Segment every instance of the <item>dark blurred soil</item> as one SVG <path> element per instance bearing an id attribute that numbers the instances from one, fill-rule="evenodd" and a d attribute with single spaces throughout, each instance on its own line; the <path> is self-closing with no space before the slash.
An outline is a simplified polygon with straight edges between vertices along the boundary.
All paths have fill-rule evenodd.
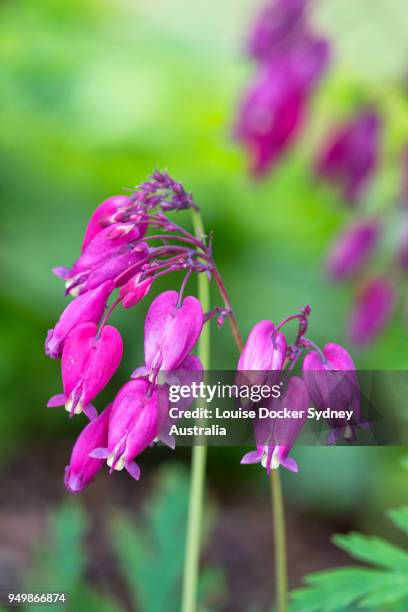
<path id="1" fill-rule="evenodd" d="M 273 595 L 273 542 L 271 510 L 266 496 L 254 498 L 248 491 L 227 491 L 217 483 L 211 492 L 218 506 L 215 529 L 204 553 L 204 562 L 222 567 L 226 573 L 228 592 L 222 612 L 247 612 L 254 606 L 260 611 L 269 610 Z M 63 469 L 69 454 L 69 443 L 57 446 L 43 445 L 17 457 L 0 472 L 0 590 L 18 590 L 22 577 L 29 567 L 33 548 L 46 533 L 47 514 L 66 495 L 62 479 Z M 144 470 L 142 479 L 137 485 L 125 474 L 116 474 L 113 478 L 99 477 L 82 496 L 91 518 L 91 529 L 88 540 L 91 553 L 87 577 L 95 586 L 117 598 L 128 611 L 132 608 L 108 543 L 107 530 L 112 513 L 119 509 L 138 514 L 152 488 L 155 467 L 151 466 Z M 340 517 L 341 523 L 330 524 L 321 516 L 301 514 L 292 504 L 287 510 L 287 528 L 290 580 L 290 587 L 299 586 L 304 573 L 348 563 L 347 556 L 330 544 L 331 533 L 347 530 L 352 527 L 347 517 Z"/>

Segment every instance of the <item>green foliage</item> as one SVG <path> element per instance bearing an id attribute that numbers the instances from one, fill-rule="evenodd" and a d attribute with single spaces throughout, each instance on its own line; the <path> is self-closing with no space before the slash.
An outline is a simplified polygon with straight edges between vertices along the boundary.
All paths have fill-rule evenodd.
<path id="1" fill-rule="evenodd" d="M 25 578 L 22 590 L 28 592 L 66 593 L 68 601 L 64 609 L 74 612 L 119 612 L 120 609 L 115 602 L 91 588 L 84 581 L 84 573 L 87 560 L 84 540 L 87 529 L 87 522 L 85 514 L 79 503 L 70 501 L 61 505 L 50 517 L 48 535 L 35 552 L 31 569 Z M 47 604 L 47 610 L 54 611 L 61 610 L 61 604 Z M 25 608 L 31 610 L 39 610 L 44 607 L 32 605 Z"/>
<path id="2" fill-rule="evenodd" d="M 136 607 L 146 612 L 177 612 L 179 608 L 182 570 L 183 566 L 188 509 L 189 481 L 184 469 L 171 470 L 164 468 L 159 475 L 156 491 L 148 506 L 142 523 L 138 526 L 134 525 L 130 519 L 121 518 L 113 524 L 113 541 L 121 569 Z M 200 599 L 205 604 L 214 601 L 223 589 L 223 575 L 219 570 L 213 568 L 202 571 L 199 587 Z"/>
<path id="3" fill-rule="evenodd" d="M 338 612 L 355 609 L 354 607 L 378 610 L 408 610 L 408 551 L 379 537 L 363 535 L 357 532 L 346 535 L 338 535 L 333 538 L 335 544 L 357 560 L 369 563 L 372 567 L 346 567 L 314 573 L 305 577 L 306 587 L 293 591 L 290 612 Z M 408 535 L 408 505 L 397 509 L 390 510 L 388 514 L 394 525 Z"/>

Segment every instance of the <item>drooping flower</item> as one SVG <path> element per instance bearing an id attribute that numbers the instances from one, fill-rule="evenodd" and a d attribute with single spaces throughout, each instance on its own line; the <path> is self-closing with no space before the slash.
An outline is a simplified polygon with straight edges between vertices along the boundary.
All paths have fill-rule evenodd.
<path id="1" fill-rule="evenodd" d="M 268 371 L 279 370 L 283 369 L 286 353 L 286 340 L 285 335 L 281 332 L 277 332 L 274 324 L 268 320 L 262 320 L 253 327 L 238 361 L 237 368 L 239 374 L 237 378 L 238 384 L 245 383 L 260 384 Z"/>
<path id="2" fill-rule="evenodd" d="M 272 469 L 276 469 L 281 465 L 291 471 L 298 472 L 298 467 L 296 461 L 288 456 L 306 421 L 309 404 L 308 392 L 302 379 L 295 376 L 289 380 L 287 391 L 282 398 L 271 401 L 269 406 L 270 410 L 280 407 L 286 407 L 292 411 L 298 411 L 299 418 L 263 419 L 257 419 L 254 424 L 257 449 L 246 454 L 241 460 L 241 464 L 261 463 L 269 475 Z"/>
<path id="3" fill-rule="evenodd" d="M 138 263 L 145 259 L 147 248 L 145 243 L 140 243 L 136 245 L 129 243 L 122 246 L 115 252 L 103 260 L 97 265 L 83 272 L 80 272 L 67 280 L 66 285 L 66 291 L 72 295 L 77 295 L 97 287 L 109 280 L 113 281 L 115 287 L 122 286 L 135 274 Z"/>
<path id="4" fill-rule="evenodd" d="M 52 358 L 57 358 L 61 356 L 63 347 L 65 340 L 69 334 L 74 328 L 83 323 L 98 323 L 103 315 L 107 300 L 113 288 L 113 282 L 107 281 L 95 289 L 75 298 L 65 309 L 55 327 L 48 332 L 45 344 L 45 353 Z"/>
<path id="5" fill-rule="evenodd" d="M 396 292 L 393 283 L 388 279 L 383 277 L 379 277 L 370 280 L 364 285 L 357 296 L 356 302 L 350 316 L 349 323 L 349 330 L 350 336 L 353 342 L 359 345 L 366 345 L 372 342 L 381 332 L 390 320 L 394 310 L 396 299 Z"/>
<path id="6" fill-rule="evenodd" d="M 119 211 L 124 210 L 131 205 L 131 201 L 129 197 L 122 195 L 117 195 L 109 198 L 100 204 L 93 213 L 88 223 L 85 233 L 82 246 L 82 252 L 84 252 L 88 245 L 101 230 L 105 227 L 115 222 L 115 216 Z"/>
<path id="7" fill-rule="evenodd" d="M 112 377 L 119 365 L 122 357 L 123 348 L 120 334 L 114 327 L 107 325 L 103 327 L 101 332 L 97 336 L 97 326 L 93 323 L 84 323 L 74 328 L 65 341 L 62 356 L 62 376 L 64 393 L 53 396 L 46 406 L 51 407 L 65 405 L 66 410 L 72 415 L 83 411 L 92 420 L 95 416 L 95 409 L 91 406 L 91 402 L 106 385 Z"/>
<path id="8" fill-rule="evenodd" d="M 249 53 L 258 60 L 263 61 L 268 61 L 275 57 L 278 53 L 281 53 L 297 42 L 304 35 L 305 25 L 304 17 L 307 0 L 272 0 L 268 4 L 262 11 L 256 21 L 252 32 L 251 33 L 248 48 Z"/>
<path id="9" fill-rule="evenodd" d="M 296 136 L 305 115 L 306 107 L 306 101 L 305 92 L 294 75 L 294 67 L 288 58 L 284 58 L 269 65 L 261 67 L 253 85 L 249 88 L 243 100 L 239 113 L 236 129 L 236 137 L 245 145 L 249 157 L 250 171 L 256 177 L 262 177 L 286 150 Z"/>
<path id="10" fill-rule="evenodd" d="M 88 243 L 80 256 L 74 263 L 70 269 L 62 268 L 61 267 L 54 269 L 55 274 L 64 279 L 69 285 L 76 276 L 88 274 L 93 269 L 111 256 L 116 254 L 121 251 L 121 248 L 138 239 L 139 232 L 138 228 L 134 228 L 129 232 L 114 237 L 113 233 L 117 224 L 100 229 Z"/>
<path id="11" fill-rule="evenodd" d="M 145 362 L 147 370 L 154 374 L 160 371 L 167 372 L 177 369 L 192 350 L 201 334 L 204 319 L 201 304 L 194 296 L 185 297 L 179 304 L 179 294 L 175 291 L 166 291 L 158 296 L 152 303 L 148 311 L 145 322 L 145 336 L 144 340 Z"/>
<path id="12" fill-rule="evenodd" d="M 378 162 L 381 124 L 380 118 L 373 110 L 362 110 L 350 121 L 332 134 L 324 146 L 317 163 L 316 170 L 318 175 L 337 185 L 346 201 L 353 204 L 359 200 L 376 170 Z"/>
<path id="13" fill-rule="evenodd" d="M 64 480 L 67 490 L 73 493 L 78 493 L 88 486 L 93 480 L 95 476 L 103 466 L 104 460 L 92 458 L 88 455 L 96 448 L 106 446 L 108 441 L 108 429 L 111 406 L 110 404 L 95 420 L 89 422 L 82 431 L 76 441 L 71 454 L 70 464 L 65 469 L 65 478 Z"/>
<path id="14" fill-rule="evenodd" d="M 261 66 L 252 86 L 248 89 L 240 108 L 235 132 L 237 137 L 245 146 L 248 153 L 251 173 L 256 177 L 262 177 L 277 161 L 288 148 L 296 137 L 305 117 L 311 92 L 326 68 L 329 56 L 329 49 L 326 41 L 318 39 L 309 40 L 300 48 L 280 56 L 268 63 Z"/>
<path id="15" fill-rule="evenodd" d="M 147 380 L 141 378 L 126 383 L 120 390 L 114 400 L 110 417 L 107 447 L 100 447 L 91 452 L 90 456 L 99 459 L 106 459 L 111 472 L 125 468 L 134 479 L 139 480 L 140 476 L 140 468 L 134 461 L 135 457 L 153 443 L 158 433 L 158 422 L 161 403 L 164 397 L 156 386 L 152 386 Z"/>
<path id="16" fill-rule="evenodd" d="M 121 303 L 124 308 L 130 308 L 134 306 L 142 300 L 150 290 L 153 281 L 149 277 L 142 281 L 140 278 L 142 274 L 135 274 L 126 284 L 122 286 L 119 292 L 119 296 L 121 299 Z"/>
<path id="17" fill-rule="evenodd" d="M 346 439 L 354 440 L 356 426 L 360 424 L 360 395 L 354 362 L 347 350 L 335 343 L 327 343 L 321 352 L 315 350 L 310 352 L 303 361 L 303 370 L 304 380 L 311 398 L 317 408 L 324 410 L 329 408 L 335 411 L 341 411 L 352 410 L 353 414 L 351 420 L 341 419 L 329 419 L 328 421 L 333 430 L 328 436 L 328 443 L 332 443 L 343 434 Z"/>
<path id="18" fill-rule="evenodd" d="M 353 223 L 344 230 L 337 238 L 332 246 L 328 256 L 327 265 L 328 273 L 331 279 L 337 281 L 344 280 L 351 277 L 355 273 L 360 270 L 369 259 L 377 246 L 380 235 L 380 225 L 375 219 L 365 219 Z"/>

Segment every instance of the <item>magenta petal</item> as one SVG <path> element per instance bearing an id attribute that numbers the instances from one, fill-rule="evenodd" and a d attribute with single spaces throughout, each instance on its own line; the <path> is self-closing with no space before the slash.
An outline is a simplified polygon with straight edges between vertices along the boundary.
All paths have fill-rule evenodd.
<path id="1" fill-rule="evenodd" d="M 289 457 L 284 457 L 280 459 L 280 465 L 293 472 L 297 473 L 299 470 L 297 463 L 293 458 Z"/>
<path id="2" fill-rule="evenodd" d="M 336 185 L 341 189 L 344 198 L 350 203 L 355 203 L 362 195 L 377 167 L 380 141 L 381 121 L 379 116 L 371 110 L 363 109 L 346 124 L 337 129 L 329 138 L 325 145 L 317 163 L 317 174 Z"/>
<path id="3" fill-rule="evenodd" d="M 240 462 L 242 464 L 251 464 L 258 463 L 262 460 L 263 450 L 261 446 L 260 448 L 256 449 L 258 450 L 247 452 L 242 458 Z"/>
<path id="4" fill-rule="evenodd" d="M 96 408 L 90 404 L 83 406 L 83 411 L 84 413 L 90 421 L 94 421 L 97 417 L 98 413 Z"/>
<path id="5" fill-rule="evenodd" d="M 64 405 L 66 401 L 66 397 L 65 394 L 58 394 L 53 396 L 48 400 L 47 405 L 48 408 L 58 407 Z"/>
<path id="6" fill-rule="evenodd" d="M 103 229 L 104 225 L 108 224 L 110 219 L 120 210 L 132 203 L 127 196 L 121 195 L 117 195 L 106 200 L 97 207 L 92 215 L 85 232 L 82 248 L 82 253 L 87 246 L 98 233 Z"/>
<path id="7" fill-rule="evenodd" d="M 237 370 L 243 373 L 243 376 L 238 376 L 237 380 L 237 384 L 249 383 L 254 384 L 260 384 L 262 381 L 266 372 L 284 369 L 283 368 L 286 352 L 286 340 L 284 334 L 280 332 L 276 333 L 274 324 L 270 321 L 264 320 L 259 322 L 252 328 L 238 362 Z"/>
<path id="8" fill-rule="evenodd" d="M 350 337 L 354 343 L 363 346 L 371 343 L 382 331 L 389 322 L 393 313 L 396 301 L 396 291 L 394 286 L 390 280 L 386 278 L 374 278 L 367 282 L 357 297 L 356 303 L 350 315 L 349 328 Z"/>
<path id="9" fill-rule="evenodd" d="M 83 377 L 83 399 L 84 405 L 87 405 L 106 385 L 116 371 L 121 361 L 123 352 L 123 345 L 121 336 L 117 329 L 112 326 L 106 325 L 92 347 L 90 354 L 89 362 Z"/>
<path id="10" fill-rule="evenodd" d="M 65 394 L 68 399 L 76 386 L 81 382 L 89 362 L 91 348 L 94 342 L 97 331 L 97 327 L 95 323 L 85 323 L 74 328 L 66 340 L 65 343 L 62 356 L 62 376 Z"/>
<path id="11" fill-rule="evenodd" d="M 123 308 L 130 308 L 134 306 L 141 301 L 150 290 L 152 283 L 152 279 L 147 279 L 140 282 L 140 274 L 135 274 L 125 285 L 121 287 L 119 294 Z"/>
<path id="12" fill-rule="evenodd" d="M 96 289 L 78 297 L 71 301 L 65 309 L 62 314 L 54 329 L 49 331 L 45 345 L 47 355 L 54 358 L 59 357 L 62 353 L 63 345 L 68 334 L 78 325 L 89 322 L 98 323 L 103 314 L 107 300 L 113 288 L 112 282 L 108 281 L 100 286 Z"/>
<path id="13" fill-rule="evenodd" d="M 374 220 L 370 219 L 356 222 L 347 227 L 337 238 L 331 248 L 327 263 L 328 272 L 331 279 L 337 281 L 347 279 L 357 272 L 369 259 L 377 245 L 380 233 L 380 225 Z"/>
<path id="14" fill-rule="evenodd" d="M 195 297 L 189 296 L 185 298 L 180 306 L 177 305 L 178 299 L 178 293 L 174 291 L 166 291 L 158 296 L 152 303 L 147 314 L 145 324 L 145 362 L 148 369 L 169 371 L 178 367 L 191 351 L 200 336 L 203 324 L 203 311 L 200 303 Z"/>
<path id="15" fill-rule="evenodd" d="M 158 433 L 158 400 L 156 388 L 152 390 L 149 382 L 144 379 L 138 379 L 126 383 L 119 391 L 113 403 L 109 427 L 109 441 L 108 446 L 110 457 L 112 454 L 112 468 L 120 462 L 124 461 L 125 466 L 146 448 L 152 444 Z"/>
<path id="16" fill-rule="evenodd" d="M 66 280 L 70 275 L 70 271 L 68 268 L 61 266 L 57 266 L 59 267 L 54 267 L 52 270 L 53 274 L 59 278 Z"/>
<path id="17" fill-rule="evenodd" d="M 136 463 L 132 461 L 130 462 L 125 464 L 126 469 L 131 476 L 137 481 L 140 479 L 141 472 L 140 468 L 137 463 Z"/>
<path id="18" fill-rule="evenodd" d="M 95 421 L 89 422 L 80 434 L 73 448 L 70 463 L 65 472 L 65 486 L 70 492 L 77 493 L 86 487 L 93 479 L 96 474 L 102 467 L 104 462 L 99 458 L 94 458 L 90 456 L 91 451 L 96 447 L 106 446 L 108 438 L 108 429 L 111 407 L 110 404 L 98 417 Z"/>
<path id="19" fill-rule="evenodd" d="M 108 454 L 108 449 L 103 447 L 99 447 L 101 448 L 96 448 L 92 450 L 89 454 L 89 457 L 97 459 L 105 459 L 108 457 L 109 453 Z"/>

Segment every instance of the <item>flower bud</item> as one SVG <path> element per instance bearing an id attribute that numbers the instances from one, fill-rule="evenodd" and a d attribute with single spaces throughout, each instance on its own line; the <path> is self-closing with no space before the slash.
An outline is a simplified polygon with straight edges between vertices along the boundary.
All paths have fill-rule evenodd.
<path id="1" fill-rule="evenodd" d="M 150 290 L 153 281 L 149 278 L 140 281 L 141 274 L 136 274 L 124 285 L 120 288 L 119 295 L 123 308 L 130 308 L 134 306 L 142 300 Z"/>
<path id="2" fill-rule="evenodd" d="M 95 420 L 88 423 L 84 428 L 78 437 L 73 448 L 69 465 L 65 469 L 65 485 L 68 491 L 72 493 L 78 493 L 88 486 L 103 466 L 104 461 L 100 459 L 94 459 L 89 456 L 90 452 L 96 448 L 107 445 L 108 439 L 108 428 L 111 405 L 109 405 Z"/>
<path id="3" fill-rule="evenodd" d="M 317 171 L 318 175 L 337 185 L 340 189 L 345 200 L 352 204 L 360 199 L 376 169 L 378 160 L 380 129 L 381 125 L 379 116 L 375 112 L 368 110 L 363 110 L 347 124 L 337 130 L 329 139 L 324 147 L 317 164 Z"/>
<path id="4" fill-rule="evenodd" d="M 387 278 L 377 278 L 369 280 L 359 293 L 355 304 L 350 316 L 349 323 L 349 331 L 351 339 L 355 344 L 362 345 L 366 345 L 372 342 L 381 332 L 389 322 L 393 313 L 396 300 L 396 293 L 393 285 Z"/>
<path id="5" fill-rule="evenodd" d="M 176 291 L 166 291 L 158 296 L 152 303 L 148 311 L 145 322 L 145 339 L 144 343 L 146 368 L 151 372 L 170 371 L 178 368 L 194 347 L 201 333 L 204 319 L 201 304 L 195 297 L 189 296 L 183 299 L 182 303 L 178 304 L 179 296 Z"/>
<path id="6" fill-rule="evenodd" d="M 61 356 L 64 342 L 69 333 L 78 325 L 89 322 L 98 323 L 103 314 L 107 300 L 114 287 L 112 281 L 107 281 L 95 289 L 84 294 L 76 298 L 66 307 L 61 316 L 54 329 L 49 330 L 45 344 L 45 353 L 52 358 L 56 358 Z"/>
<path id="7" fill-rule="evenodd" d="M 380 231 L 380 226 L 376 221 L 367 219 L 362 221 L 357 221 L 346 228 L 335 241 L 330 250 L 327 263 L 328 274 L 332 280 L 338 281 L 346 279 L 350 277 L 360 269 L 368 261 L 376 247 L 378 242 Z"/>
<path id="8" fill-rule="evenodd" d="M 254 424 L 257 449 L 246 454 L 241 460 L 241 464 L 261 463 L 269 475 L 272 469 L 276 469 L 281 465 L 291 471 L 298 472 L 298 467 L 296 461 L 288 455 L 300 433 L 306 421 L 309 404 L 308 392 L 302 379 L 294 376 L 289 381 L 286 394 L 281 398 L 270 402 L 269 409 L 276 409 L 285 407 L 292 411 L 298 411 L 300 418 L 257 419 Z"/>
<path id="9" fill-rule="evenodd" d="M 66 340 L 62 355 L 62 376 L 64 393 L 52 397 L 47 404 L 48 408 L 64 405 L 66 409 L 71 415 L 83 412 L 93 419 L 95 411 L 90 403 L 107 384 L 119 366 L 122 356 L 123 349 L 121 336 L 113 326 L 104 326 L 97 337 L 97 326 L 93 323 L 86 323 L 75 327 Z"/>

